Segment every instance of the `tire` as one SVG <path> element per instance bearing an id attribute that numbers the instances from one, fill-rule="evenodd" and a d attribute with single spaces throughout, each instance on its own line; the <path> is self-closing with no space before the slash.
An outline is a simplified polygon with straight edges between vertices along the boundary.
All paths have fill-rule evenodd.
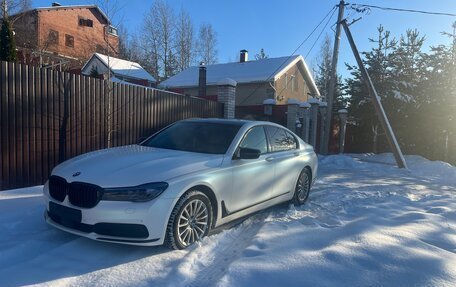
<path id="1" fill-rule="evenodd" d="M 165 239 L 165 244 L 172 249 L 184 249 L 191 245 L 202 238 L 207 235 L 212 224 L 212 207 L 209 198 L 202 192 L 195 190 L 191 190 L 183 195 L 176 204 L 171 214 L 167 227 Z"/>
<path id="2" fill-rule="evenodd" d="M 308 168 L 304 168 L 301 172 L 299 176 L 296 184 L 295 191 L 292 201 L 295 205 L 300 205 L 304 204 L 308 197 L 310 192 L 311 180 L 311 173 L 309 169 Z"/>

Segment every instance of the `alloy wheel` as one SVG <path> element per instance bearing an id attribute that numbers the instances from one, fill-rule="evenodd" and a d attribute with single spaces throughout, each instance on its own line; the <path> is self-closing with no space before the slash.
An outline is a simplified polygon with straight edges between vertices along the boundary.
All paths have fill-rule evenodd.
<path id="1" fill-rule="evenodd" d="M 193 199 L 188 202 L 183 208 L 178 219 L 178 225 L 177 229 L 178 235 L 179 240 L 183 246 L 188 246 L 190 245 L 204 236 L 208 227 L 209 218 L 208 213 L 208 209 L 205 203 L 199 199 Z"/>
<path id="2" fill-rule="evenodd" d="M 297 187 L 298 191 L 297 197 L 300 202 L 304 202 L 306 200 L 309 193 L 310 187 L 309 177 L 307 173 L 308 172 L 303 172 L 299 178 Z"/>

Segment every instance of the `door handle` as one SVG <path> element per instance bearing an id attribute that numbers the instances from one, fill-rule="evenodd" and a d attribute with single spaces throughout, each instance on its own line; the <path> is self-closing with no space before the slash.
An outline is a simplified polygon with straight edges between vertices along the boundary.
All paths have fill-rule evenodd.
<path id="1" fill-rule="evenodd" d="M 269 162 L 273 161 L 274 159 L 274 157 L 267 157 L 265 160 Z"/>

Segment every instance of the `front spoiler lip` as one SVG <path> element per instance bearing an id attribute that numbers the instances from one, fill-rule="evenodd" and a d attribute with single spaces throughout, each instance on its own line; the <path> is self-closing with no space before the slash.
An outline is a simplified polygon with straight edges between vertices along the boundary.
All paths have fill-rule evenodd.
<path id="1" fill-rule="evenodd" d="M 55 222 L 49 217 L 47 209 L 46 211 L 45 209 L 44 214 L 45 221 L 50 225 L 63 231 L 94 240 L 114 243 L 135 244 L 141 245 L 142 244 L 148 244 L 156 242 L 160 240 L 160 238 L 147 239 L 143 240 L 133 240 L 129 238 L 112 237 L 101 235 L 94 233 L 87 233 L 66 227 Z"/>

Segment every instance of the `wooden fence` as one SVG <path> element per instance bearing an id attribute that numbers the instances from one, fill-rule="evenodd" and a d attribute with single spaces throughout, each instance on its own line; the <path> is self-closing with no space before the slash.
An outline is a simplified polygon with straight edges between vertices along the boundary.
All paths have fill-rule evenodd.
<path id="1" fill-rule="evenodd" d="M 195 117 L 223 117 L 223 104 L 215 102 L 163 91 L 132 85 L 113 83 L 93 78 L 61 72 L 5 62 L 1 62 L 0 73 L 0 190 L 42 184 L 48 177 L 53 167 L 60 161 L 94 150 L 135 143 L 142 137 L 150 135 L 161 128 L 177 120 Z"/>

